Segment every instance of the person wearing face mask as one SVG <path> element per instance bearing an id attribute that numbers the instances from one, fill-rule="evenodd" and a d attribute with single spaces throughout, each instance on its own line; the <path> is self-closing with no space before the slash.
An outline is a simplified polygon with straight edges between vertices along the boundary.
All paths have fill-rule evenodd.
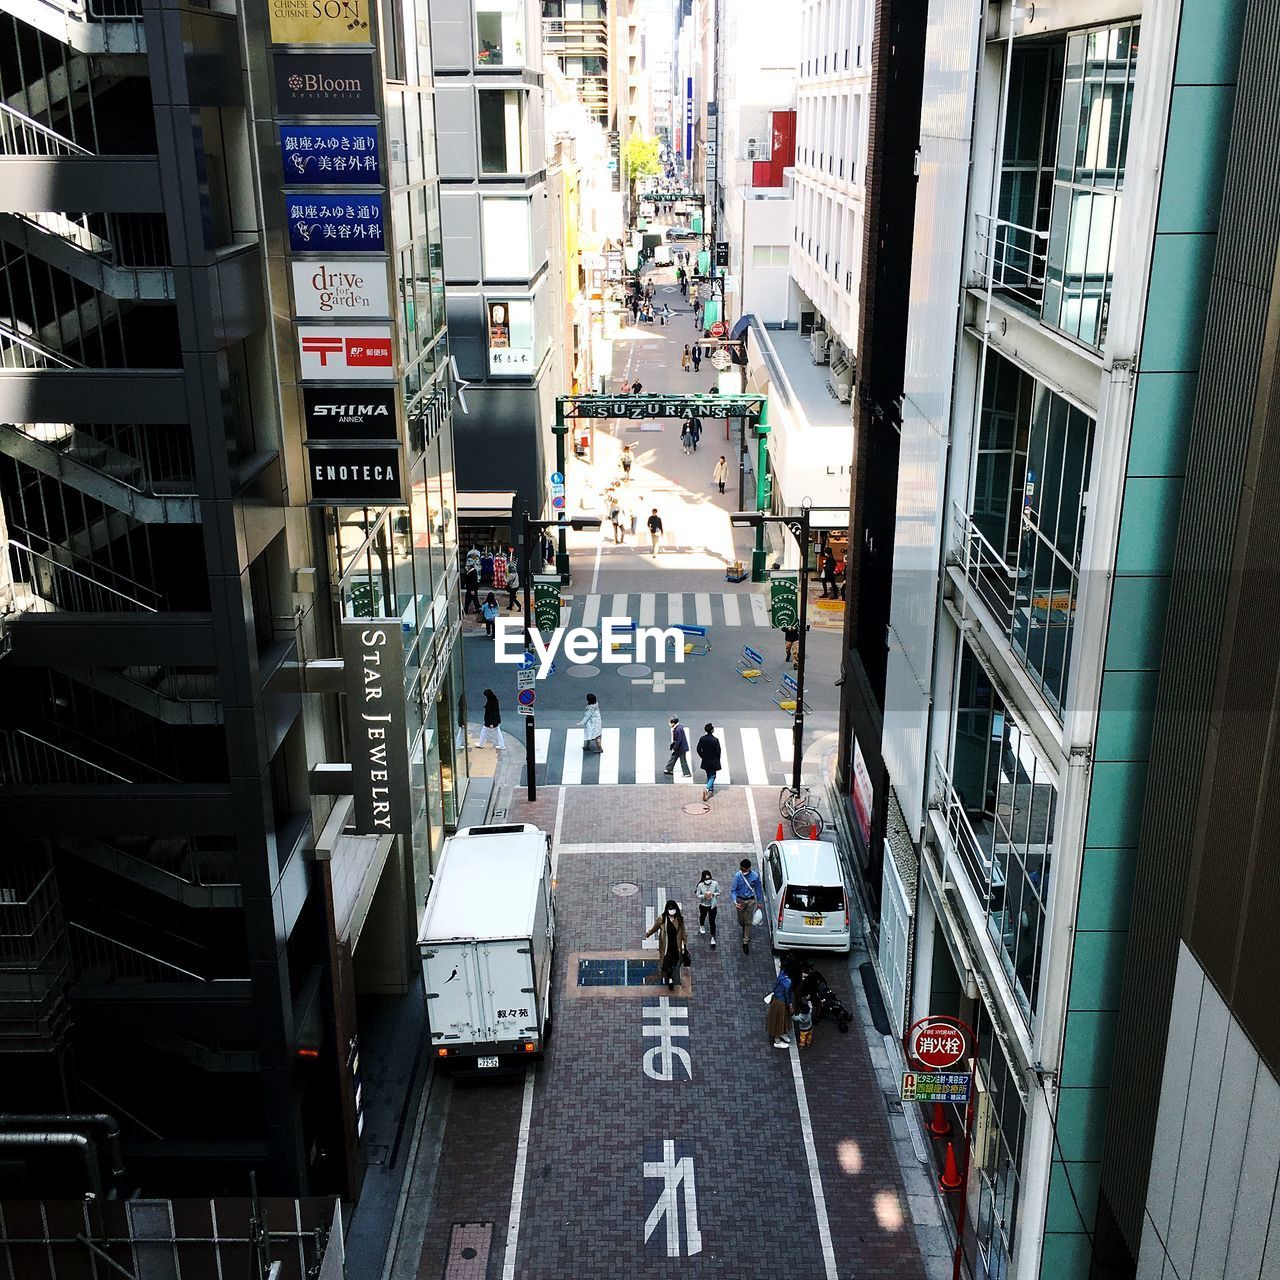
<path id="1" fill-rule="evenodd" d="M 718 882 L 714 879 L 710 870 L 704 870 L 695 889 L 699 910 L 699 933 L 705 935 L 709 927 L 711 948 L 716 948 L 716 918 L 720 888 Z"/>
<path id="2" fill-rule="evenodd" d="M 672 988 L 681 983 L 681 971 L 687 952 L 687 938 L 684 920 L 676 900 L 668 900 L 663 912 L 646 933 L 645 938 L 658 932 L 659 952 L 659 971 L 667 987 Z"/>

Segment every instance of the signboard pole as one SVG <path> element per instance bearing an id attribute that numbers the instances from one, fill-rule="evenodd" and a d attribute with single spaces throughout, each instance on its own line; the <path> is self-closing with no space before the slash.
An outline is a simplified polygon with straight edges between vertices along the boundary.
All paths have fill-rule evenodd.
<path id="1" fill-rule="evenodd" d="M 965 1119 L 962 1132 L 962 1148 L 961 1177 L 957 1215 L 956 1247 L 953 1259 L 952 1280 L 961 1280 L 964 1229 L 966 1220 L 967 1190 L 971 1159 L 971 1138 L 974 1122 L 974 1090 L 971 1089 L 968 1103 L 965 1110 Z M 974 1017 L 975 1027 L 972 1031 L 974 1076 L 976 1076 L 979 1063 L 978 1052 L 979 1047 L 976 1026 L 978 1018 Z"/>
<path id="2" fill-rule="evenodd" d="M 558 398 L 556 404 L 556 419 L 553 431 L 555 441 L 556 463 L 555 468 L 557 472 L 564 475 L 566 467 L 566 454 L 565 441 L 569 426 L 565 419 L 563 399 Z M 567 552 L 567 534 L 563 523 L 557 533 L 556 568 L 562 584 L 567 585 L 570 581 L 569 560 Z M 563 515 L 566 522 L 569 515 L 566 495 L 566 505 Z"/>
<path id="3" fill-rule="evenodd" d="M 767 399 L 763 404 L 757 426 L 756 493 L 756 510 L 764 513 L 767 503 L 767 441 L 769 429 Z M 757 583 L 766 581 L 766 557 L 764 541 L 764 527 L 763 522 L 757 528 L 752 558 L 751 582 Z M 807 557 L 802 556 L 802 564 Z"/>
<path id="4" fill-rule="evenodd" d="M 526 507 L 522 517 L 522 561 L 524 629 L 526 647 L 529 647 L 532 628 L 532 564 L 531 545 L 532 531 L 529 513 Z M 535 713 L 525 716 L 525 740 L 527 767 L 527 798 L 531 802 L 537 799 L 536 770 L 536 752 Z"/>

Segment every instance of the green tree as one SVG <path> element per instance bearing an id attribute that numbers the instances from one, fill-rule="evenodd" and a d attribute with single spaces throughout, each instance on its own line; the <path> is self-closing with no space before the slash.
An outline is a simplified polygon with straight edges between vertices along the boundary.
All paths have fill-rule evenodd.
<path id="1" fill-rule="evenodd" d="M 645 138 L 633 133 L 628 138 L 622 154 L 623 169 L 629 187 L 634 195 L 635 183 L 644 178 L 659 175 L 662 171 L 660 156 L 660 144 L 657 137 Z"/>

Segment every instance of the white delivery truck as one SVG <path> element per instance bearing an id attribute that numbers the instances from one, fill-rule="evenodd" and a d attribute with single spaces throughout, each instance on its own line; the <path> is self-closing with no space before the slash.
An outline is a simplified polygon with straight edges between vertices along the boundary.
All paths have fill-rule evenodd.
<path id="1" fill-rule="evenodd" d="M 550 991 L 554 937 L 554 911 L 549 836 L 531 823 L 462 828 L 446 841 L 430 890 L 417 941 L 422 964 L 430 1049 L 438 1064 L 448 1064 L 456 1073 L 510 1069 L 542 1053 L 550 1027 Z"/>

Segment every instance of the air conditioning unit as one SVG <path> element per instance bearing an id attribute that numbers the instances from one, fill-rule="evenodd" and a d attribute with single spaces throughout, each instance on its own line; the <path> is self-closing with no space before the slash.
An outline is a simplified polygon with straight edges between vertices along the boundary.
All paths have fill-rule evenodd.
<path id="1" fill-rule="evenodd" d="M 764 150 L 757 138 L 747 138 L 745 141 L 745 158 L 751 161 L 760 160 L 765 159 Z"/>
<path id="2" fill-rule="evenodd" d="M 821 328 L 814 328 L 810 336 L 810 346 L 811 358 L 814 364 L 819 366 L 828 364 L 830 357 L 830 339 L 827 333 Z"/>

